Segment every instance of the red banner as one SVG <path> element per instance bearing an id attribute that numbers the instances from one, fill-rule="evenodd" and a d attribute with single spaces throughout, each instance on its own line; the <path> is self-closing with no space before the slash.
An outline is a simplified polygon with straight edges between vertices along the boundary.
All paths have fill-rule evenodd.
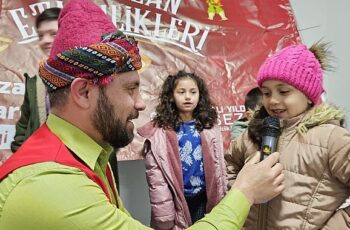
<path id="1" fill-rule="evenodd" d="M 141 90 L 147 106 L 146 110 L 140 114 L 140 118 L 135 122 L 138 127 L 149 121 L 157 102 L 157 97 L 164 79 L 170 74 L 175 74 L 179 69 L 193 72 L 205 79 L 219 115 L 219 122 L 224 138 L 224 144 L 227 149 L 229 142 L 229 130 L 234 121 L 242 117 L 245 111 L 243 103 L 245 93 L 256 86 L 255 76 L 260 65 L 269 54 L 275 50 L 300 40 L 291 6 L 288 0 L 210 0 L 206 1 L 180 0 L 129 0 L 111 1 L 95 1 L 108 14 L 116 25 L 127 34 L 135 36 L 139 40 L 140 50 L 144 67 L 140 70 L 141 82 Z M 0 165 L 10 154 L 10 144 L 15 133 L 14 127 L 20 115 L 20 107 L 24 95 L 23 73 L 27 72 L 30 76 L 37 73 L 39 59 L 43 57 L 36 43 L 37 35 L 34 25 L 35 17 L 47 7 L 63 7 L 64 1 L 5 0 L 1 1 L 0 42 Z M 140 152 L 143 141 L 138 135 L 135 140 L 128 146 L 120 150 L 118 156 L 119 160 L 141 159 Z"/>

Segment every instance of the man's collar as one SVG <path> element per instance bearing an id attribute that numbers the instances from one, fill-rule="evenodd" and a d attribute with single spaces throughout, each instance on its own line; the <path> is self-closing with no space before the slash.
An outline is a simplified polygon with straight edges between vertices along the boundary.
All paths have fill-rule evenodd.
<path id="1" fill-rule="evenodd" d="M 94 170 L 97 160 L 101 154 L 106 154 L 109 156 L 113 150 L 113 147 L 108 144 L 101 146 L 94 141 L 94 140 L 81 130 L 77 127 L 61 118 L 53 114 L 50 114 L 46 122 L 49 128 L 64 144 L 68 148 L 77 156 L 88 166 L 93 170 Z"/>

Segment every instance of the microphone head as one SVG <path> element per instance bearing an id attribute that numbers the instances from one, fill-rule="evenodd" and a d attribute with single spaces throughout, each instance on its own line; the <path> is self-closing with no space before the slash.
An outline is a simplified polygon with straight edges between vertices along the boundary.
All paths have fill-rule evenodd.
<path id="1" fill-rule="evenodd" d="M 280 133 L 280 123 L 279 118 L 270 116 L 268 116 L 263 120 L 262 131 L 262 136 L 265 136 L 278 137 Z"/>

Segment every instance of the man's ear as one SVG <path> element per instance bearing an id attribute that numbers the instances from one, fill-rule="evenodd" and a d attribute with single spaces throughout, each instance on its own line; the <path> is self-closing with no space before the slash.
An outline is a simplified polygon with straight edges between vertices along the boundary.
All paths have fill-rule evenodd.
<path id="1" fill-rule="evenodd" d="M 71 97 L 74 103 L 80 107 L 84 108 L 86 109 L 90 107 L 92 102 L 92 99 L 97 97 L 92 95 L 96 88 L 89 80 L 82 78 L 77 78 L 75 79 L 74 79 L 70 86 L 71 90 Z"/>

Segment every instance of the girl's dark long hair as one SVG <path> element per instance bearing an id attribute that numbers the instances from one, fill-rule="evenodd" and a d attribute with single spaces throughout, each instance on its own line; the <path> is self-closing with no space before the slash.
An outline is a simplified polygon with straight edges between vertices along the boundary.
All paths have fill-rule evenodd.
<path id="1" fill-rule="evenodd" d="M 197 106 L 193 112 L 193 117 L 196 122 L 196 129 L 200 131 L 204 129 L 210 129 L 216 124 L 218 116 L 213 103 L 212 102 L 206 85 L 203 79 L 202 79 L 193 73 L 188 73 L 184 71 L 180 71 L 175 75 L 169 75 L 165 80 L 163 84 L 161 92 L 159 98 L 159 103 L 156 107 L 156 115 L 153 120 L 153 122 L 162 128 L 169 128 L 173 129 L 177 131 L 182 122 L 183 122 L 179 116 L 179 112 L 176 106 L 173 96 L 174 90 L 178 84 L 179 80 L 186 78 L 192 79 L 197 84 L 199 91 L 199 101 Z"/>
<path id="2" fill-rule="evenodd" d="M 248 135 L 251 140 L 256 146 L 260 148 L 261 147 L 262 137 L 261 133 L 262 129 L 263 121 L 267 116 L 269 116 L 264 106 L 261 106 L 258 110 L 257 109 L 253 115 L 253 116 L 248 125 Z"/>

